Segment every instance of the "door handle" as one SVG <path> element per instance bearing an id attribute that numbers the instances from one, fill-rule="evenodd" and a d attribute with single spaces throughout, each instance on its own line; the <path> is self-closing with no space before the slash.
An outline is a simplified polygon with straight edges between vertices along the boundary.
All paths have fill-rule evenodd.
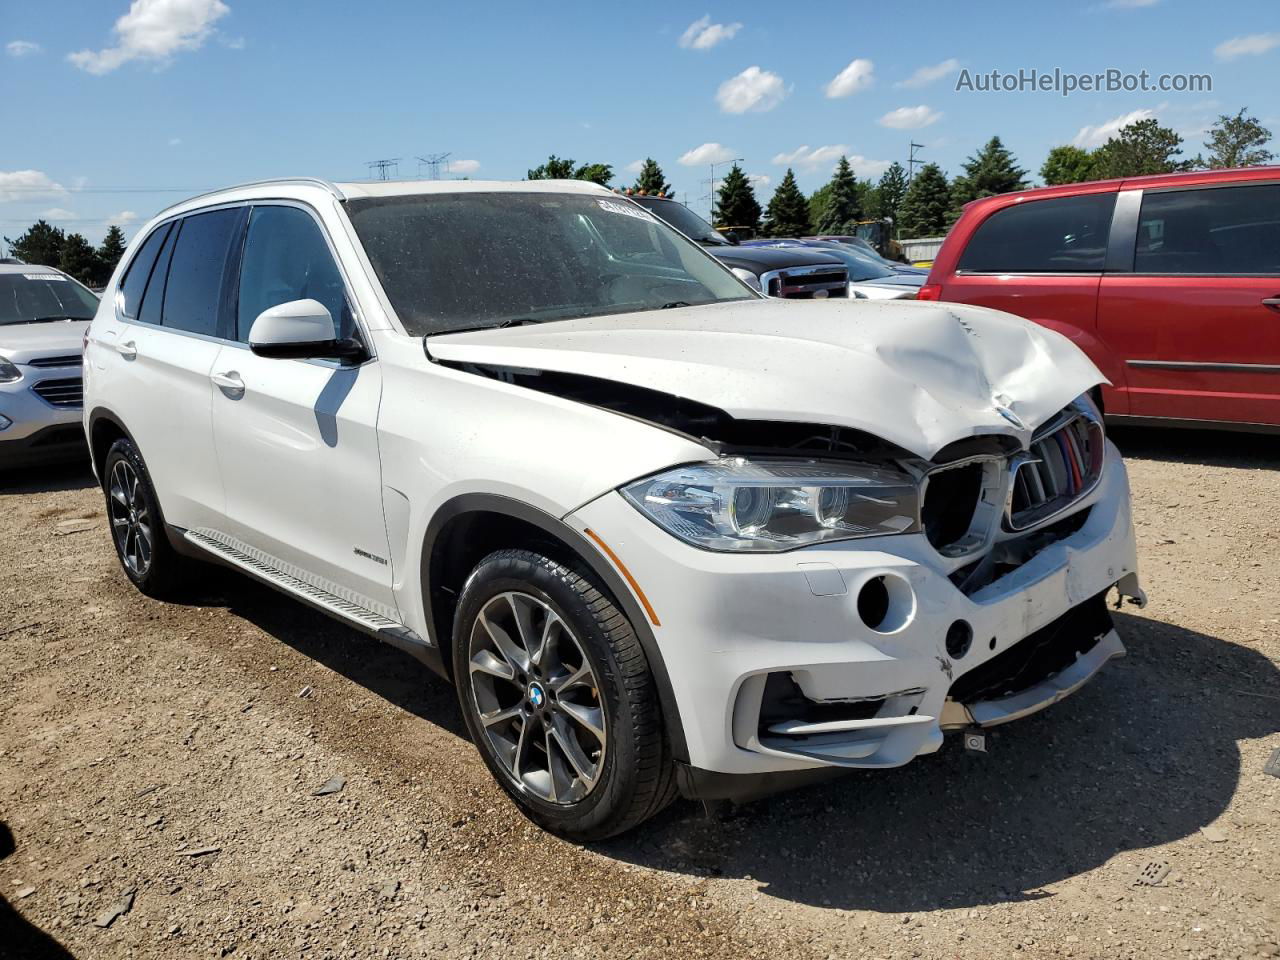
<path id="1" fill-rule="evenodd" d="M 224 373 L 215 373 L 211 375 L 211 379 L 214 384 L 225 391 L 242 394 L 245 390 L 245 386 L 244 382 L 236 371 L 229 371 Z"/>
<path id="2" fill-rule="evenodd" d="M 125 360 L 132 360 L 136 358 L 137 352 L 136 343 L 131 340 L 123 343 L 118 342 L 114 344 L 114 348 Z"/>
<path id="3" fill-rule="evenodd" d="M 1273 297 L 1271 298 L 1263 299 L 1261 302 L 1263 305 L 1273 309 L 1280 310 L 1280 297 Z"/>

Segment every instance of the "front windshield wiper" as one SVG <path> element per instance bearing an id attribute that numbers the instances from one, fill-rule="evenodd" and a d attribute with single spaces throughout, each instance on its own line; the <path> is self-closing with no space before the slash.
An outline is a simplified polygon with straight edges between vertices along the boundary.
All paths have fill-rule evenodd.
<path id="1" fill-rule="evenodd" d="M 530 318 L 513 318 L 496 323 L 479 325 L 470 327 L 456 328 L 436 331 L 426 335 L 429 337 L 459 333 L 476 332 L 488 330 L 508 328 L 545 322 Z"/>
<path id="2" fill-rule="evenodd" d="M 692 304 L 686 301 L 673 301 L 662 304 L 661 309 L 671 309 L 691 306 Z"/>
<path id="3" fill-rule="evenodd" d="M 56 315 L 42 316 L 19 321 L 21 323 L 36 323 L 53 322 L 91 320 L 91 318 L 76 317 L 64 314 L 62 315 Z"/>

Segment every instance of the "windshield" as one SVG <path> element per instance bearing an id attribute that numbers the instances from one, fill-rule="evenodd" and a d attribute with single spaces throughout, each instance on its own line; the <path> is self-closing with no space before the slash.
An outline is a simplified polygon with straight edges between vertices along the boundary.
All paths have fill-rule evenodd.
<path id="1" fill-rule="evenodd" d="M 716 245 L 731 245 L 728 240 L 714 229 L 712 225 L 678 202 L 659 198 L 635 197 L 635 201 L 687 236 L 696 241 Z"/>
<path id="2" fill-rule="evenodd" d="M 345 202 L 350 218 L 387 295 L 409 334 L 422 336 L 521 323 L 550 321 L 757 298 L 751 291 L 715 260 L 640 208 L 621 198 L 557 193 L 469 192 L 354 199 Z"/>
<path id="3" fill-rule="evenodd" d="M 894 275 L 894 271 L 888 269 L 855 249 L 840 243 L 817 242 L 811 245 L 814 249 L 818 249 L 825 254 L 838 258 L 845 264 L 849 272 L 849 280 L 853 282 L 862 282 L 886 277 Z"/>
<path id="4" fill-rule="evenodd" d="M 78 320 L 92 320 L 98 306 L 98 298 L 84 287 L 64 275 L 33 266 L 25 273 L 0 273 L 0 325 L 28 323 L 41 321 Z"/>

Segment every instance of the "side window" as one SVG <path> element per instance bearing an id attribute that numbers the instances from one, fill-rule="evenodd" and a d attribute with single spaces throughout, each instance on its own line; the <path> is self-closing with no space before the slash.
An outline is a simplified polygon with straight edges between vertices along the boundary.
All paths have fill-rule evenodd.
<path id="1" fill-rule="evenodd" d="M 157 325 L 162 324 L 162 314 L 168 273 L 174 246 L 181 230 L 181 221 L 172 224 L 156 258 L 154 267 L 151 271 L 139 309 L 138 319 L 142 322 Z"/>
<path id="2" fill-rule="evenodd" d="M 217 335 L 225 270 L 242 212 L 237 209 L 225 209 L 207 213 L 191 215 L 183 219 L 172 253 L 163 301 L 163 324 L 167 327 L 207 335 Z"/>
<path id="3" fill-rule="evenodd" d="M 242 259 L 236 327 L 236 339 L 246 343 L 253 323 L 263 311 L 273 306 L 300 299 L 313 299 L 323 304 L 333 317 L 338 337 L 353 335 L 354 322 L 347 302 L 343 280 L 319 226 L 308 213 L 296 207 L 278 206 L 257 206 L 252 209 Z"/>
<path id="4" fill-rule="evenodd" d="M 1148 193 L 1143 196 L 1135 258 L 1135 272 L 1141 274 L 1206 275 L 1280 275 L 1280 185 L 1260 185 Z"/>
<path id="5" fill-rule="evenodd" d="M 1096 272 L 1104 268 L 1110 225 L 1116 197 L 1115 193 L 1106 193 L 1032 201 L 1000 210 L 981 224 L 970 240 L 960 259 L 958 270 L 983 273 Z"/>
<path id="6" fill-rule="evenodd" d="M 169 232 L 171 224 L 163 224 L 146 237 L 120 285 L 120 306 L 122 314 L 131 319 L 137 318 L 144 291 L 162 245 Z"/>

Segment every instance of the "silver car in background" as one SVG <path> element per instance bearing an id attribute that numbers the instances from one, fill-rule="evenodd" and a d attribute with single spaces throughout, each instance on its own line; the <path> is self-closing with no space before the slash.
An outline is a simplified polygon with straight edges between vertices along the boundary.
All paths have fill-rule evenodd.
<path id="1" fill-rule="evenodd" d="M 82 355 L 84 334 L 98 306 L 98 298 L 87 288 L 55 268 L 25 264 L 0 264 L 0 471 L 17 467 L 87 458 L 82 423 Z"/>

